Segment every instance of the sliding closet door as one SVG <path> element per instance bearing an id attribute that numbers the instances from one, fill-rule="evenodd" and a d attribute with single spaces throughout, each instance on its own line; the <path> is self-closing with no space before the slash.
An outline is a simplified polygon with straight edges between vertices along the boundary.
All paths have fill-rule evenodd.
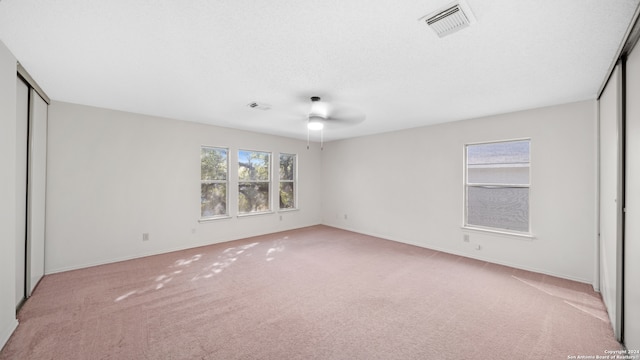
<path id="1" fill-rule="evenodd" d="M 27 295 L 28 297 L 44 274 L 45 234 L 45 202 L 46 180 L 47 128 L 47 118 L 48 104 L 31 88 L 30 101 L 29 148 L 28 210 L 27 257 Z"/>
<path id="2" fill-rule="evenodd" d="M 628 58 L 626 70 L 626 153 L 625 157 L 626 163 L 626 187 L 625 191 L 626 199 L 625 239 L 624 312 L 624 342 L 628 349 L 640 349 L 640 47 L 636 46 Z"/>
<path id="3" fill-rule="evenodd" d="M 622 152 L 621 130 L 622 119 L 621 102 L 622 88 L 622 70 L 619 64 L 614 71 L 599 100 L 600 153 L 600 289 L 617 339 L 621 340 L 622 288 L 621 258 L 622 250 L 622 218 L 621 197 L 622 191 L 621 174 L 622 168 L 621 164 Z"/>
<path id="4" fill-rule="evenodd" d="M 26 294 L 26 235 L 27 213 L 27 153 L 29 113 L 29 87 L 19 78 L 17 78 L 17 95 L 16 148 L 16 235 L 15 243 L 16 253 L 16 277 L 15 281 L 16 287 L 16 296 L 15 303 L 16 307 L 20 305 L 25 298 Z"/>

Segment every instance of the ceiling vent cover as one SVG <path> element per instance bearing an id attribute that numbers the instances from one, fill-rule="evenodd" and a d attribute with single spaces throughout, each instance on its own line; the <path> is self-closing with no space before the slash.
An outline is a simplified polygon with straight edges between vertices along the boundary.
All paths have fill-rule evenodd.
<path id="1" fill-rule="evenodd" d="M 264 110 L 268 110 L 271 109 L 271 105 L 264 103 L 254 102 L 250 102 L 252 103 L 247 104 L 248 107 L 254 109 Z"/>
<path id="2" fill-rule="evenodd" d="M 439 37 L 443 37 L 469 26 L 471 24 L 475 23 L 475 19 L 470 9 L 462 0 L 448 5 L 419 19 L 419 21 L 426 23 Z"/>

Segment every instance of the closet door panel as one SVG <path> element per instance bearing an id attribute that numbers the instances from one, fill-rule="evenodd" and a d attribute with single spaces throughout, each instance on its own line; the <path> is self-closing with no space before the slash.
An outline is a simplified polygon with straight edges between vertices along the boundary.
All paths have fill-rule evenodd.
<path id="1" fill-rule="evenodd" d="M 29 87 L 18 77 L 16 84 L 17 88 L 16 154 L 16 263 L 16 294 L 15 305 L 19 306 L 25 297 L 26 255 L 26 235 L 27 213 L 27 152 L 29 113 Z"/>
<path id="2" fill-rule="evenodd" d="M 30 140 L 29 149 L 29 208 L 28 212 L 29 218 L 27 256 L 28 262 L 27 266 L 28 274 L 28 296 L 33 291 L 38 282 L 44 276 L 45 232 L 45 210 L 46 188 L 46 166 L 47 144 L 47 104 L 32 88 L 31 93 L 30 130 L 29 134 Z"/>
<path id="3" fill-rule="evenodd" d="M 600 252 L 600 289 L 616 338 L 621 340 L 622 289 L 621 278 L 621 222 L 622 216 L 621 201 L 621 134 L 620 130 L 621 120 L 621 96 L 622 72 L 619 64 L 615 69 L 599 101 L 600 111 L 599 117 L 600 123 Z"/>
<path id="4" fill-rule="evenodd" d="M 640 349 L 640 231 L 640 46 L 637 45 L 628 58 L 627 62 L 626 83 L 626 155 L 626 194 L 625 245 L 624 302 L 624 341 L 627 349 Z"/>

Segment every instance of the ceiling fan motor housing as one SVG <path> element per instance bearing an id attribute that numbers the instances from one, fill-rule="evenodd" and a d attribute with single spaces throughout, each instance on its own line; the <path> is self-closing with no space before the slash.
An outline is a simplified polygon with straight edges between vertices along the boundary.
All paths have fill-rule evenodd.
<path id="1" fill-rule="evenodd" d="M 326 120 L 327 116 L 326 110 L 321 102 L 320 103 L 321 98 L 317 96 L 310 97 L 312 102 L 310 111 L 309 116 L 309 121 L 316 120 L 314 121 Z M 312 119 L 314 118 L 321 118 L 319 119 Z"/>

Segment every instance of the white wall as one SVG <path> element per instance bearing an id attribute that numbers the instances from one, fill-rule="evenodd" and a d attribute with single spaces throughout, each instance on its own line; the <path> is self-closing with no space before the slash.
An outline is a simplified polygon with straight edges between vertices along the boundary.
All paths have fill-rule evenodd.
<path id="1" fill-rule="evenodd" d="M 594 281 L 594 254 L 596 211 L 596 109 L 594 100 L 488 117 L 327 143 L 322 158 L 323 184 L 323 220 L 325 224 L 412 244 L 590 283 Z M 531 226 L 535 239 L 530 239 L 463 230 L 463 156 L 465 143 L 510 139 L 531 137 Z M 463 242 L 463 234 L 468 234 L 470 242 Z M 474 250 L 479 243 L 481 250 Z"/>
<path id="2" fill-rule="evenodd" d="M 625 239 L 624 314 L 624 342 L 628 349 L 640 349 L 640 285 L 640 263 L 639 259 L 640 253 L 640 140 L 640 91 L 640 48 L 636 47 L 628 58 L 626 76 L 627 96 L 626 122 L 627 141 L 626 158 L 626 200 Z"/>
<path id="3" fill-rule="evenodd" d="M 303 141 L 212 126 L 59 102 L 53 102 L 49 109 L 49 133 L 47 195 L 47 235 L 45 272 L 49 273 L 214 243 L 312 225 L 320 223 L 320 173 L 321 155 L 317 146 L 308 151 Z M 200 145 L 230 147 L 230 193 L 234 191 L 233 180 L 237 175 L 235 164 L 238 149 L 272 151 L 298 154 L 299 176 L 299 211 L 287 212 L 228 219 L 199 223 L 200 207 Z M 236 214 L 237 202 L 232 200 L 229 205 L 232 215 Z M 150 240 L 142 242 L 142 233 L 150 233 Z"/>
<path id="4" fill-rule="evenodd" d="M 0 40 L 0 169 L 2 169 L 2 176 L 0 176 L 0 307 L 0 348 L 4 345 L 15 328 L 18 324 L 15 315 L 15 287 L 16 273 L 15 257 L 16 217 L 15 213 L 16 207 L 16 129 L 16 82 L 17 76 L 16 59 Z"/>

